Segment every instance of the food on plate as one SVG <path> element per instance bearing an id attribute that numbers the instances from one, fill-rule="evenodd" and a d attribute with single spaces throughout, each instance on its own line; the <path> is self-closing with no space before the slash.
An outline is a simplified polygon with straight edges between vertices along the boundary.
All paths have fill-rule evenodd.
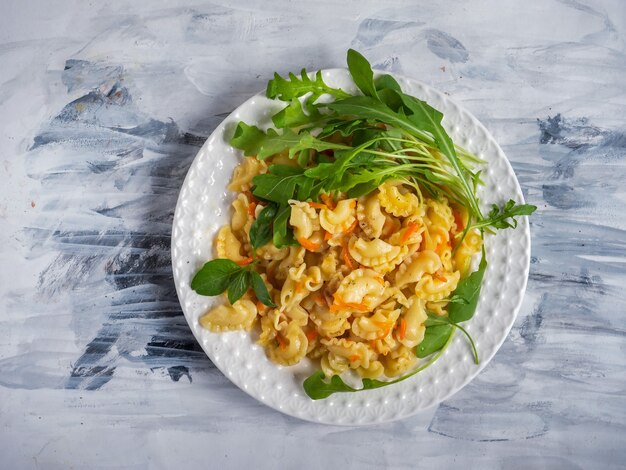
<path id="1" fill-rule="evenodd" d="M 226 295 L 225 303 L 211 309 L 199 319 L 202 326 L 214 332 L 259 328 L 259 341 L 271 362 L 288 367 L 308 358 L 319 362 L 319 369 L 303 382 L 305 391 L 314 400 L 339 392 L 352 392 L 385 386 L 404 380 L 434 363 L 446 348 L 457 329 L 466 336 L 478 364 L 478 353 L 467 330 L 461 324 L 474 316 L 487 263 L 482 234 L 518 225 L 515 217 L 532 214 L 536 207 L 511 201 L 500 207 L 494 204 L 486 216 L 481 213 L 476 192 L 480 180 L 481 159 L 454 144 L 442 126 L 442 114 L 423 101 L 404 93 L 391 75 L 375 75 L 366 59 L 355 50 L 348 50 L 348 68 L 358 91 L 354 93 L 326 85 L 320 72 L 282 77 L 277 74 L 268 83 L 266 95 L 285 104 L 272 118 L 273 126 L 267 130 L 239 121 L 229 143 L 245 156 L 234 172 L 228 189 L 236 193 L 230 222 L 219 229 L 215 241 L 216 258 L 206 263 L 193 278 L 191 288 L 201 295 Z M 351 371 L 361 377 L 361 388 L 349 387 L 340 376 Z M 481 256 L 476 270 L 472 260 Z"/>

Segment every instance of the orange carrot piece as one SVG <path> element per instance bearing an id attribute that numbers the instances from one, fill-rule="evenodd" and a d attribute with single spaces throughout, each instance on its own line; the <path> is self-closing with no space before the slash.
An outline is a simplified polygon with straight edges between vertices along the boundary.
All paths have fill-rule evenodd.
<path id="1" fill-rule="evenodd" d="M 443 275 L 441 270 L 438 271 L 432 274 L 432 277 L 443 282 L 447 282 L 447 278 Z"/>
<path id="2" fill-rule="evenodd" d="M 348 234 L 352 232 L 356 228 L 357 224 L 357 220 L 355 219 L 351 226 L 347 228 L 347 229 L 343 231 L 344 234 Z"/>
<path id="3" fill-rule="evenodd" d="M 357 354 L 356 354 L 352 356 L 351 355 L 350 360 L 351 362 L 355 362 L 360 360 L 361 358 L 361 356 Z"/>
<path id="4" fill-rule="evenodd" d="M 350 270 L 354 270 L 355 268 L 354 263 L 353 265 L 348 249 L 347 244 L 344 239 L 342 242 L 342 257 L 346 265 Z"/>
<path id="5" fill-rule="evenodd" d="M 334 201 L 330 196 L 326 194 L 322 194 L 320 197 L 320 198 L 330 210 L 334 209 L 336 205 Z"/>
<path id="6" fill-rule="evenodd" d="M 328 241 L 333 238 L 333 234 L 331 232 L 325 231 L 324 240 L 327 241 Z"/>
<path id="7" fill-rule="evenodd" d="M 306 334 L 307 340 L 310 342 L 314 340 L 318 335 L 318 334 L 317 330 L 313 329 L 311 330 L 309 330 Z"/>
<path id="8" fill-rule="evenodd" d="M 419 228 L 418 224 L 411 222 L 410 221 L 402 236 L 400 242 L 401 244 L 405 244 L 406 242 L 415 231 Z"/>
<path id="9" fill-rule="evenodd" d="M 318 209 L 324 209 L 328 207 L 324 204 L 315 202 L 311 202 L 307 203 L 313 208 Z"/>
<path id="10" fill-rule="evenodd" d="M 458 233 L 463 231 L 465 227 L 464 226 L 463 216 L 459 210 L 453 210 L 453 215 L 456 226 L 456 232 Z"/>
<path id="11" fill-rule="evenodd" d="M 248 206 L 248 212 L 249 216 L 254 217 L 257 205 L 257 203 L 253 201 L 254 202 L 250 202 Z"/>
<path id="12" fill-rule="evenodd" d="M 249 257 L 248 257 L 236 262 L 238 265 L 243 266 L 247 265 L 253 262 L 253 258 Z"/>
<path id="13" fill-rule="evenodd" d="M 407 324 L 406 320 L 403 318 L 401 319 L 400 320 L 399 327 L 398 336 L 400 340 L 404 340 L 406 336 L 406 332 Z"/>
<path id="14" fill-rule="evenodd" d="M 263 311 L 264 313 L 266 309 L 267 311 L 267 306 L 264 304 L 259 300 L 257 300 L 256 305 L 258 311 L 262 313 Z"/>
<path id="15" fill-rule="evenodd" d="M 310 241 L 310 240 L 301 237 L 297 239 L 297 240 L 301 246 L 302 246 L 309 251 L 315 251 L 320 248 L 320 245 Z"/>
<path id="16" fill-rule="evenodd" d="M 276 339 L 279 345 L 280 349 L 285 349 L 287 346 L 287 342 L 285 338 L 282 335 L 278 334 L 276 335 Z"/>

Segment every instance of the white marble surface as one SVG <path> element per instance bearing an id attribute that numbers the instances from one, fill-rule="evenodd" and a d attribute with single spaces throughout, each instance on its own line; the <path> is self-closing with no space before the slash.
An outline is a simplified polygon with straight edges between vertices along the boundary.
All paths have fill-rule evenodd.
<path id="1" fill-rule="evenodd" d="M 619 0 L 391 2 L 181 2 L 81 2 L 3 1 L 0 25 L 0 452 L 2 468 L 385 468 L 622 468 L 626 458 L 625 321 L 626 171 L 626 3 Z M 533 254 L 528 292 L 513 331 L 490 365 L 466 388 L 431 412 L 387 425 L 364 428 L 338 428 L 301 422 L 264 407 L 233 386 L 199 350 L 181 314 L 172 285 L 169 252 L 170 225 L 179 185 L 203 140 L 229 111 L 263 86 L 273 72 L 343 66 L 347 47 L 359 49 L 379 68 L 412 76 L 445 91 L 472 111 L 497 138 L 513 164 L 528 201 L 540 207 L 532 220 Z"/>

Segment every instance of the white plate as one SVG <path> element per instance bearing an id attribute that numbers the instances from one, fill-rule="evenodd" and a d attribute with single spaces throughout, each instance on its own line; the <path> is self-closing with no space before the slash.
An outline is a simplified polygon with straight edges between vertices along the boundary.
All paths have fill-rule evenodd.
<path id="1" fill-rule="evenodd" d="M 475 316 L 465 325 L 475 341 L 481 360 L 480 365 L 475 365 L 467 341 L 458 331 L 451 345 L 434 365 L 403 382 L 383 388 L 356 393 L 338 393 L 324 400 L 313 401 L 302 390 L 302 381 L 314 368 L 308 359 L 293 367 L 281 367 L 270 362 L 250 334 L 245 332 L 214 334 L 202 328 L 197 320 L 219 299 L 200 296 L 190 289 L 190 282 L 197 270 L 212 257 L 213 238 L 220 226 L 228 222 L 233 194 L 226 190 L 232 171 L 243 156 L 228 144 L 235 125 L 241 120 L 266 129 L 271 123 L 270 117 L 284 106 L 259 94 L 246 101 L 220 124 L 201 148 L 186 177 L 179 196 L 173 224 L 172 243 L 172 262 L 177 293 L 186 318 L 197 340 L 216 366 L 235 384 L 253 397 L 269 406 L 289 415 L 310 421 L 343 425 L 359 425 L 385 422 L 409 416 L 441 402 L 462 388 L 486 366 L 504 341 L 517 315 L 526 286 L 530 254 L 530 237 L 527 218 L 522 218 L 516 230 L 508 229 L 486 239 L 488 267 L 485 275 L 479 303 Z M 486 184 L 479 193 L 485 211 L 492 203 L 502 204 L 511 198 L 522 204 L 523 199 L 519 184 L 509 163 L 495 140 L 478 120 L 443 94 L 415 80 L 396 77 L 405 92 L 424 100 L 445 114 L 443 124 L 454 141 L 484 159 L 486 163 L 483 178 Z M 357 91 L 346 69 L 323 70 L 324 80 L 330 85 L 352 92 Z"/>

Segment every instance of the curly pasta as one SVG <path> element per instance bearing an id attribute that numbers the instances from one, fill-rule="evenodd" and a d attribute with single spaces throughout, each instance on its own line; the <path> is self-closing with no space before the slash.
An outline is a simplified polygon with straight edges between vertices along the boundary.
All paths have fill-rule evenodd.
<path id="1" fill-rule="evenodd" d="M 233 204 L 231 223 L 221 228 L 216 238 L 216 255 L 242 264 L 255 257 L 256 266 L 276 307 L 270 308 L 258 303 L 251 292 L 232 305 L 225 304 L 214 308 L 199 320 L 202 325 L 215 332 L 252 328 L 257 320 L 260 327 L 259 341 L 271 361 L 286 366 L 296 364 L 304 358 L 319 360 L 324 374 L 330 376 L 350 370 L 363 378 L 397 377 L 412 369 L 416 363 L 415 349 L 424 339 L 427 312 L 447 316 L 448 300 L 462 278 L 468 276 L 473 255 L 480 251 L 482 240 L 480 233 L 472 230 L 463 232 L 463 212 L 446 199 L 423 198 L 401 181 L 386 181 L 373 192 L 355 199 L 339 194 L 320 202 L 290 200 L 288 223 L 300 245 L 276 248 L 271 241 L 253 252 L 250 246 L 249 230 L 266 203 L 257 201 L 249 191 L 253 176 L 267 171 L 267 164 L 250 156 L 236 168 L 230 188 L 239 192 Z M 271 157 L 272 162 L 290 163 L 285 155 Z"/>

